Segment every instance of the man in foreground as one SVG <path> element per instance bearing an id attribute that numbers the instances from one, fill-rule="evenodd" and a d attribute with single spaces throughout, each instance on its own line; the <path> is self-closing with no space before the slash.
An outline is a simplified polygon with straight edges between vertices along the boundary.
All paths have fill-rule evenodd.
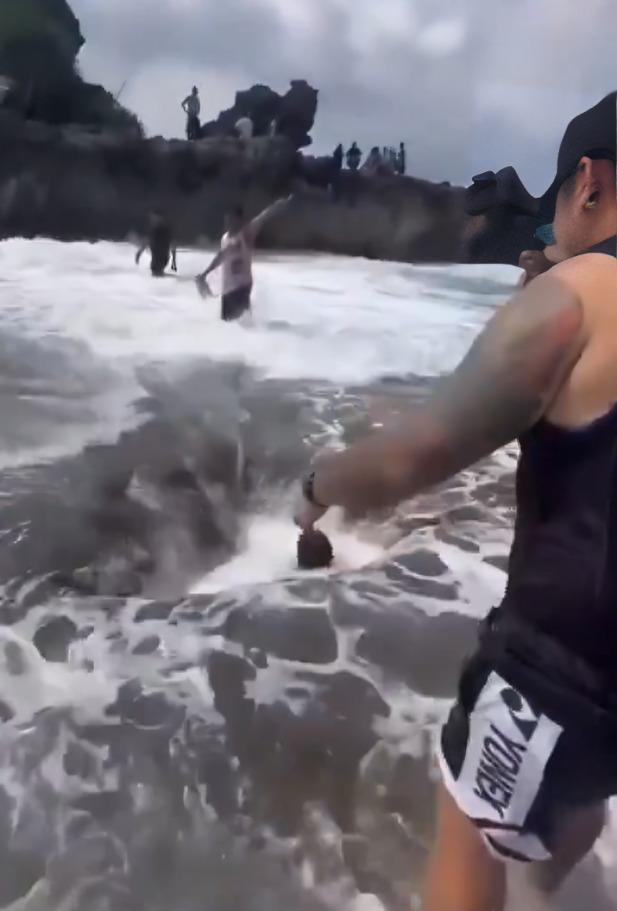
<path id="1" fill-rule="evenodd" d="M 170 223 L 160 210 L 156 209 L 150 213 L 148 227 L 148 238 L 137 251 L 134 262 L 138 265 L 145 249 L 149 247 L 151 254 L 151 272 L 154 277 L 162 277 L 171 257 L 171 265 L 172 271 L 177 272 L 177 250 L 173 243 Z"/>
<path id="2" fill-rule="evenodd" d="M 226 321 L 235 320 L 250 310 L 253 281 L 252 270 L 253 248 L 259 232 L 266 222 L 270 220 L 287 206 L 293 197 L 289 196 L 272 204 L 251 220 L 247 220 L 243 209 L 239 207 L 232 209 L 226 216 L 226 231 L 222 238 L 219 250 L 205 271 L 196 277 L 196 283 L 202 296 L 210 293 L 206 278 L 217 268 L 222 265 L 221 318 Z"/>
<path id="3" fill-rule="evenodd" d="M 517 438 L 521 451 L 516 480 L 517 514 L 505 598 L 484 622 L 477 649 L 463 668 L 457 699 L 442 732 L 438 755 L 441 772 L 437 833 L 425 886 L 424 911 L 503 911 L 506 898 L 505 860 L 532 864 L 538 887 L 549 895 L 592 846 L 602 829 L 607 798 L 617 794 L 617 214 L 615 165 L 617 92 L 571 122 L 559 149 L 553 241 L 545 252 L 552 269 L 536 263 L 525 286 L 494 315 L 453 374 L 444 380 L 429 401 L 398 426 L 381 432 L 318 464 L 303 484 L 304 502 L 296 521 L 304 529 L 311 528 L 331 505 L 359 511 L 395 504 L 441 482 Z"/>

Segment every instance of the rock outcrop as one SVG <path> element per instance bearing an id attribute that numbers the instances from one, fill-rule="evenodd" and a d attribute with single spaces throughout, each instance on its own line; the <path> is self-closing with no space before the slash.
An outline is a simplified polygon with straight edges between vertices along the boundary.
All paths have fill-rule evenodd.
<path id="1" fill-rule="evenodd" d="M 240 203 L 253 213 L 279 196 L 295 190 L 298 202 L 265 229 L 260 239 L 265 247 L 293 250 L 310 250 L 404 261 L 456 261 L 463 220 L 462 191 L 411 178 L 366 176 L 342 171 L 335 204 L 323 185 L 323 173 L 310 165 L 320 159 L 305 159 L 285 137 L 261 137 L 248 142 L 228 136 L 190 142 L 147 139 L 115 133 L 52 126 L 0 113 L 0 236 L 47 236 L 65 240 L 123 240 L 143 230 L 150 208 L 163 208 L 174 223 L 179 243 L 192 245 L 219 238 L 228 206 Z"/>
<path id="2" fill-rule="evenodd" d="M 296 149 L 303 148 L 311 144 L 312 140 L 309 134 L 312 129 L 317 110 L 318 92 L 304 80 L 292 80 L 290 89 L 282 96 L 266 85 L 254 85 L 249 89 L 237 92 L 233 106 L 219 114 L 218 118 L 201 126 L 201 134 L 203 138 L 232 134 L 236 123 L 242 117 L 249 117 L 253 124 L 253 135 L 257 137 L 270 135 L 274 123 L 277 135 L 285 136 Z"/>
<path id="3" fill-rule="evenodd" d="M 535 198 L 527 190 L 515 169 L 510 166 L 501 169 L 497 172 L 487 171 L 474 177 L 471 184 L 464 191 L 465 224 L 461 241 L 460 257 L 463 262 L 517 264 L 522 250 L 540 250 L 544 247 L 535 236 L 535 231 L 542 223 L 552 221 L 555 202 L 553 191 L 549 190 L 543 197 Z"/>
<path id="4" fill-rule="evenodd" d="M 118 104 L 113 95 L 102 87 L 85 82 L 77 69 L 77 56 L 84 42 L 79 22 L 66 0 L 0 0 L 0 82 L 9 88 L 8 93 L 2 92 L 2 105 L 26 118 L 56 124 L 74 123 L 141 132 L 138 118 Z"/>

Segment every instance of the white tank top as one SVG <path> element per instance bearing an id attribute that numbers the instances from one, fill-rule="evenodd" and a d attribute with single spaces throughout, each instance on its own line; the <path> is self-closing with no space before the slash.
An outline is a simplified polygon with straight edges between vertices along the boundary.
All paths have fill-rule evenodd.
<path id="1" fill-rule="evenodd" d="M 225 253 L 222 265 L 222 293 L 227 294 L 240 288 L 252 285 L 252 249 L 243 232 L 231 236 L 228 232 L 223 235 L 221 242 L 221 248 Z"/>

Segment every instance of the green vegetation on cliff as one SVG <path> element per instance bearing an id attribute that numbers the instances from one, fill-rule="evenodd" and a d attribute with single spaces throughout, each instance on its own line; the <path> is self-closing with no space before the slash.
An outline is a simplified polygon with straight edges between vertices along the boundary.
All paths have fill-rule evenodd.
<path id="1" fill-rule="evenodd" d="M 135 116 L 118 104 L 114 97 L 101 86 L 89 84 L 82 79 L 77 66 L 77 56 L 84 42 L 79 23 L 66 0 L 0 0 L 0 75 L 7 78 L 13 87 L 4 104 L 30 118 L 53 124 L 76 124 L 101 128 L 141 130 L 139 122 Z"/>

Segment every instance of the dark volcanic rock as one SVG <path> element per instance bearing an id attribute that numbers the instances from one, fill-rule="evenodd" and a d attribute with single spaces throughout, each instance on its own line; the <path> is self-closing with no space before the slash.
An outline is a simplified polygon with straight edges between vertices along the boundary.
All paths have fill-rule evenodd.
<path id="1" fill-rule="evenodd" d="M 340 627 L 363 629 L 356 646 L 358 656 L 375 664 L 391 678 L 405 681 L 414 692 L 437 697 L 446 697 L 454 694 L 462 661 L 471 653 L 477 641 L 478 624 L 476 620 L 453 612 L 430 616 L 414 606 L 412 601 L 407 605 L 383 605 L 378 590 L 373 604 L 366 598 L 358 603 L 351 603 L 343 598 L 333 597 L 332 620 Z M 363 581 L 358 587 L 359 594 L 366 588 Z"/>
<path id="2" fill-rule="evenodd" d="M 141 125 L 136 117 L 120 105 L 115 97 L 101 86 L 85 82 L 77 66 L 77 56 L 84 42 L 79 22 L 66 0 L 3 0 L 0 6 L 2 21 L 0 32 L 0 74 L 8 86 L 8 93 L 1 98 L 4 108 L 15 111 L 19 116 L 48 123 L 61 124 L 73 123 L 122 129 L 141 134 Z"/>
<path id="3" fill-rule="evenodd" d="M 0 236 L 47 236 L 63 240 L 123 240 L 145 231 L 148 214 L 154 206 L 167 212 L 180 244 L 198 244 L 221 236 L 225 210 L 240 203 L 253 215 L 276 198 L 295 191 L 296 201 L 265 227 L 258 242 L 265 248 L 321 251 L 354 256 L 416 262 L 452 261 L 457 258 L 463 219 L 461 191 L 408 177 L 370 177 L 356 174 L 352 194 L 344 189 L 354 175 L 342 172 L 341 203 L 334 203 L 321 186 L 310 187 L 301 156 L 285 136 L 255 138 L 247 143 L 229 136 L 193 141 L 131 138 L 121 134 L 95 133 L 25 121 L 0 110 Z"/>
<path id="4" fill-rule="evenodd" d="M 278 609 L 258 604 L 254 607 L 238 607 L 230 613 L 225 623 L 225 634 L 228 639 L 241 643 L 247 649 L 256 649 L 283 659 L 315 664 L 329 664 L 336 660 L 338 653 L 336 635 L 326 611 L 316 608 L 294 608 Z"/>
<path id="5" fill-rule="evenodd" d="M 227 748 L 239 759 L 242 768 L 250 774 L 255 789 L 246 793 L 243 811 L 274 823 L 280 831 L 289 834 L 297 830 L 306 802 L 317 800 L 325 802 L 337 823 L 347 830 L 352 827 L 354 814 L 354 792 L 361 760 L 377 742 L 378 736 L 373 729 L 376 717 L 388 717 L 390 709 L 371 683 L 346 671 L 324 676 L 308 670 L 296 673 L 296 682 L 288 687 L 285 696 L 294 702 L 294 709 L 284 700 L 260 705 L 247 694 L 247 685 L 257 678 L 258 672 L 246 659 L 222 652 L 215 652 L 209 656 L 207 665 L 209 681 L 215 696 L 215 707 L 225 720 Z M 230 774 L 227 762 L 221 755 L 216 774 L 224 779 Z M 232 792 L 228 783 L 225 787 L 228 794 Z"/>
<path id="6" fill-rule="evenodd" d="M 254 136 L 266 136 L 270 134 L 271 124 L 275 121 L 277 135 L 285 136 L 296 150 L 310 144 L 312 140 L 308 134 L 312 128 L 317 110 L 318 92 L 304 80 L 292 80 L 290 88 L 283 97 L 266 85 L 257 84 L 246 90 L 237 92 L 233 106 L 219 114 L 218 118 L 203 125 L 201 129 L 203 137 L 231 134 L 239 118 L 248 117 L 253 121 Z"/>
<path id="7" fill-rule="evenodd" d="M 47 661 L 56 662 L 67 662 L 70 644 L 78 638 L 78 630 L 76 624 L 69 618 L 63 615 L 59 615 L 45 620 L 36 631 L 33 637 L 33 643 L 40 653 Z"/>
<path id="8" fill-rule="evenodd" d="M 357 645 L 358 655 L 376 664 L 398 679 L 404 679 L 413 691 L 436 697 L 448 697 L 454 694 L 462 662 L 472 651 L 477 639 L 477 622 L 455 613 L 429 617 L 415 610 L 412 620 L 409 616 L 402 622 L 402 616 L 389 611 L 383 613 L 379 619 L 375 616 L 374 621 L 361 636 Z"/>
<path id="9" fill-rule="evenodd" d="M 29 604 L 38 603 L 66 588 L 80 594 L 124 597 L 143 593 L 146 597 L 173 598 L 185 591 L 186 581 L 208 571 L 233 549 L 238 510 L 245 498 L 243 473 L 237 467 L 237 439 L 226 439 L 194 420 L 189 423 L 184 416 L 167 420 L 157 418 L 121 435 L 115 445 L 92 445 L 76 456 L 36 468 L 22 487 L 13 485 L 11 496 L 6 498 L 0 522 L 4 545 L 0 554 L 0 582 L 10 585 L 0 611 L 6 623 Z M 145 606 L 143 616 L 162 617 L 172 609 L 167 605 Z M 217 484 L 221 494 L 215 506 L 207 492 L 208 484 Z M 193 461 L 190 471 L 184 463 L 187 458 Z M 31 517 L 24 531 L 24 516 Z M 19 587 L 28 579 L 23 595 Z"/>

